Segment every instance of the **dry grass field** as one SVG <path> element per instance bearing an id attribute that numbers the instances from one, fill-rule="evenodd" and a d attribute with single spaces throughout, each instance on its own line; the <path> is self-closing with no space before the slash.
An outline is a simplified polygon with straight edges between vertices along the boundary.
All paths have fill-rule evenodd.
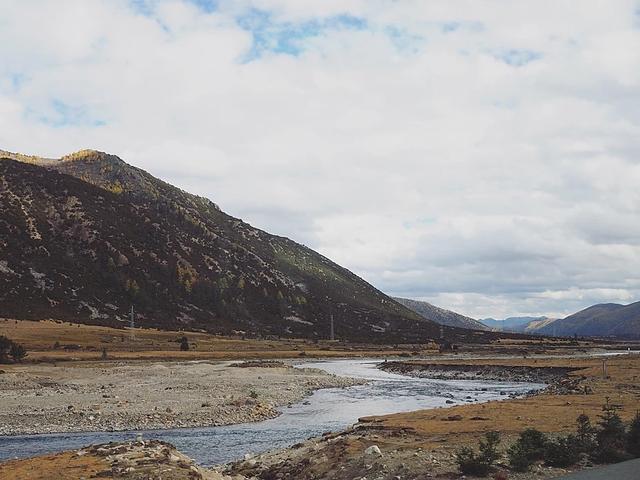
<path id="1" fill-rule="evenodd" d="M 461 441 L 455 437 L 477 438 L 485 431 L 496 430 L 506 434 L 519 432 L 528 427 L 534 427 L 546 432 L 567 432 L 574 429 L 576 417 L 583 412 L 596 421 L 607 398 L 613 403 L 621 407 L 620 415 L 625 421 L 629 421 L 640 408 L 640 354 L 606 357 L 606 378 L 603 374 L 603 357 L 577 358 L 557 358 L 473 359 L 463 362 L 468 364 L 579 368 L 568 375 L 583 378 L 581 385 L 589 388 L 590 394 L 557 395 L 545 393 L 526 398 L 460 406 L 443 409 L 425 410 L 380 417 L 371 417 L 362 419 L 367 423 L 385 428 L 396 429 L 407 428 L 424 438 L 426 445 L 432 440 L 441 444 L 443 434 L 456 444 Z M 461 363 L 454 360 L 443 360 L 429 363 Z M 457 421 L 446 421 L 450 417 L 460 415 L 461 419 Z"/>
<path id="2" fill-rule="evenodd" d="M 308 355 L 317 357 L 374 356 L 395 355 L 408 351 L 401 347 L 397 349 L 385 346 L 321 341 L 317 343 L 304 339 L 260 340 L 218 336 L 205 333 L 168 331 L 153 329 L 131 328 L 119 329 L 48 320 L 34 321 L 0 319 L 0 333 L 25 346 L 28 351 L 27 362 L 101 359 L 102 350 L 106 348 L 109 359 L 130 360 L 246 359 L 259 358 L 294 358 Z M 178 339 L 184 335 L 189 339 L 190 351 L 181 351 Z"/>

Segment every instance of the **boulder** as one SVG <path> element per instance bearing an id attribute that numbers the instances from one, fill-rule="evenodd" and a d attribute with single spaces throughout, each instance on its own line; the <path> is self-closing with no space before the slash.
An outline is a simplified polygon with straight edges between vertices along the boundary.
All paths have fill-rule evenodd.
<path id="1" fill-rule="evenodd" d="M 382 453 L 380 449 L 377 445 L 374 445 L 370 446 L 364 450 L 364 454 L 367 456 L 372 456 L 381 457 Z"/>

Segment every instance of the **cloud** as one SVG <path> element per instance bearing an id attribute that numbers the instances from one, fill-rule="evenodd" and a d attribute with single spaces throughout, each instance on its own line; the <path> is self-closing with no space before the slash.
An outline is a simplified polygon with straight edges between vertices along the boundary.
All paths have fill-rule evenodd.
<path id="1" fill-rule="evenodd" d="M 176 185 L 212 199 L 226 211 L 267 230 L 303 242 L 358 273 L 386 293 L 422 298 L 476 317 L 533 314 L 564 315 L 595 302 L 640 300 L 640 255 L 638 223 L 640 171 L 640 37 L 637 2 L 581 2 L 579 10 L 572 1 L 536 2 L 431 2 L 252 0 L 85 0 L 20 2 L 3 2 L 0 31 L 0 148 L 53 157 L 86 147 L 110 151 Z"/>

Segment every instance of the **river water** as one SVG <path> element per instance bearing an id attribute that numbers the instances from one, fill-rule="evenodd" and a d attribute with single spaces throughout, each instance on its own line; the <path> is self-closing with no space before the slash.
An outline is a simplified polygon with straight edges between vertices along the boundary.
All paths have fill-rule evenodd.
<path id="1" fill-rule="evenodd" d="M 503 399 L 509 394 L 523 394 L 531 390 L 544 388 L 543 384 L 488 381 L 440 380 L 408 377 L 382 371 L 376 368 L 377 360 L 348 359 L 305 363 L 298 366 L 319 368 L 333 374 L 368 379 L 368 384 L 349 388 L 319 390 L 302 402 L 289 408 L 283 408 L 280 417 L 260 422 L 228 426 L 146 431 L 72 433 L 0 437 L 0 461 L 15 457 L 19 458 L 78 448 L 92 444 L 135 439 L 138 433 L 142 433 L 144 439 L 158 439 L 170 442 L 201 465 L 221 464 L 241 458 L 247 453 L 258 453 L 268 450 L 285 447 L 328 431 L 343 429 L 358 421 L 358 417 L 410 411 L 425 408 L 451 406 L 457 404 Z"/>

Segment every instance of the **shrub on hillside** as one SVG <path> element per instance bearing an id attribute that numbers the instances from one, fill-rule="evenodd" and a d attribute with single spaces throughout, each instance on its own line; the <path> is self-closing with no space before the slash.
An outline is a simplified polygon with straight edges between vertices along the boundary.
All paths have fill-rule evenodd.
<path id="1" fill-rule="evenodd" d="M 578 442 L 575 435 L 569 435 L 565 437 L 560 437 L 553 440 L 549 440 L 546 444 L 544 459 L 546 465 L 555 467 L 564 468 L 573 465 L 579 461 L 581 454 Z"/>
<path id="2" fill-rule="evenodd" d="M 518 442 L 522 443 L 522 444 L 528 453 L 529 457 L 533 460 L 539 460 L 543 458 L 545 453 L 545 446 L 548 440 L 545 434 L 533 428 L 528 428 L 521 433 Z"/>
<path id="3" fill-rule="evenodd" d="M 576 431 L 576 437 L 577 447 L 579 448 L 580 452 L 588 455 L 592 455 L 596 447 L 596 430 L 592 425 L 589 418 L 586 414 L 583 413 L 577 417 L 576 422 L 577 426 Z"/>
<path id="4" fill-rule="evenodd" d="M 635 457 L 640 457 L 640 412 L 636 412 L 636 414 L 630 425 L 626 440 L 627 446 L 627 452 L 631 455 Z"/>
<path id="5" fill-rule="evenodd" d="M 545 447 L 548 440 L 545 434 L 533 428 L 528 428 L 520 434 L 518 439 L 507 451 L 511 468 L 516 471 L 523 472 L 528 470 L 535 461 L 543 459 L 545 455 Z"/>
<path id="6" fill-rule="evenodd" d="M 625 451 L 626 431 L 624 424 L 617 412 L 620 407 L 610 404 L 608 397 L 605 404 L 602 408 L 603 412 L 598 423 L 599 428 L 596 434 L 596 446 L 593 458 L 597 463 L 613 463 L 625 460 L 628 456 Z"/>
<path id="7" fill-rule="evenodd" d="M 479 440 L 479 453 L 477 453 L 471 448 L 467 446 L 461 448 L 456 454 L 456 462 L 461 473 L 470 475 L 485 476 L 492 470 L 493 466 L 500 456 L 498 449 L 498 445 L 500 442 L 500 437 L 498 432 L 487 432 L 484 439 Z"/>
<path id="8" fill-rule="evenodd" d="M 523 444 L 518 441 L 508 448 L 507 453 L 509 460 L 509 465 L 512 470 L 519 472 L 527 472 L 533 463 L 533 460 L 529 458 L 528 452 Z"/>
<path id="9" fill-rule="evenodd" d="M 19 362 L 26 357 L 27 353 L 26 349 L 21 345 L 13 341 L 5 336 L 0 336 L 0 363 L 10 363 L 10 358 L 15 362 Z"/>

